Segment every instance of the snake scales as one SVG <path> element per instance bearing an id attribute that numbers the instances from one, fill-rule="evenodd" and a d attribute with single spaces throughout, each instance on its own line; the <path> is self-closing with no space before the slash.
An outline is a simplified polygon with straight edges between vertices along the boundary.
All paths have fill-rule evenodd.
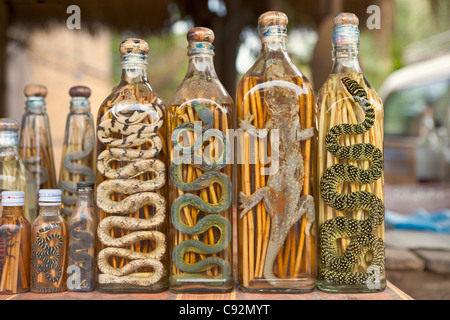
<path id="1" fill-rule="evenodd" d="M 36 238 L 32 246 L 32 265 L 35 269 L 35 271 L 31 276 L 32 285 L 35 291 L 45 292 L 47 293 L 58 292 L 62 289 L 58 286 L 52 287 L 43 287 L 43 283 L 36 283 L 36 278 L 40 273 L 44 273 L 49 283 L 56 283 L 61 280 L 62 270 L 60 259 L 60 250 L 63 244 L 63 237 L 57 233 L 53 233 L 44 237 L 42 235 L 52 230 L 61 228 L 61 225 L 56 223 L 50 223 L 49 225 L 38 230 L 36 234 Z M 47 244 L 54 239 L 58 242 L 52 246 Z M 52 275 L 51 270 L 54 270 L 55 275 Z M 40 259 L 41 263 L 37 263 Z"/>
<path id="2" fill-rule="evenodd" d="M 161 261 L 166 251 L 166 236 L 161 232 L 147 230 L 160 226 L 164 222 L 166 210 L 166 200 L 156 192 L 165 185 L 166 168 L 163 162 L 155 158 L 162 149 L 162 140 L 156 131 L 163 125 L 164 115 L 160 107 L 154 104 L 136 105 L 119 104 L 111 109 L 112 117 L 102 121 L 98 127 L 97 134 L 99 141 L 109 147 L 99 154 L 97 164 L 98 171 L 107 179 L 99 184 L 97 188 L 97 203 L 99 208 L 108 214 L 114 214 L 103 219 L 99 224 L 97 232 L 100 240 L 105 247 L 98 255 L 98 267 L 103 274 L 99 274 L 99 283 L 108 284 L 120 284 L 140 286 L 149 286 L 156 283 L 164 276 L 165 270 Z M 155 242 L 156 246 L 153 251 L 146 253 L 124 248 L 134 244 L 142 240 L 150 240 Z M 156 212 L 153 217 L 143 219 L 126 216 L 139 210 L 146 206 L 153 206 Z M 125 266 L 116 268 L 107 261 L 110 256 L 116 256 L 125 258 L 129 261 Z M 115 238 L 110 235 L 113 227 L 134 231 L 121 237 Z M 112 161 L 128 161 L 126 165 L 114 170 L 111 165 Z M 120 201 L 115 201 L 111 199 L 114 193 L 127 194 L 127 197 Z M 144 267 L 151 267 L 154 272 L 139 272 L 135 270 Z M 143 174 L 147 174 L 153 178 L 149 180 L 141 180 L 136 177 Z M 143 145 L 151 147 L 144 149 L 133 149 Z M 153 119 L 151 123 L 142 123 L 149 118 Z M 123 138 L 115 138 L 120 134 Z"/>
<path id="3" fill-rule="evenodd" d="M 171 209 L 171 218 L 173 226 L 182 233 L 189 235 L 196 236 L 215 226 L 220 230 L 220 239 L 214 244 L 207 244 L 196 239 L 190 239 L 183 241 L 174 247 L 172 254 L 173 263 L 185 273 L 172 275 L 171 279 L 172 283 L 184 279 L 191 279 L 206 280 L 208 285 L 220 285 L 229 280 L 231 275 L 231 268 L 229 262 L 217 256 L 207 257 L 198 262 L 191 264 L 185 262 L 184 258 L 185 252 L 194 252 L 200 254 L 216 254 L 226 249 L 231 241 L 231 225 L 227 218 L 219 214 L 230 208 L 231 202 L 231 179 L 225 174 L 218 171 L 226 166 L 230 151 L 230 144 L 228 138 L 219 130 L 212 128 L 214 122 L 212 113 L 207 105 L 195 101 L 191 101 L 197 114 L 204 124 L 201 130 L 202 134 L 188 147 L 182 147 L 179 141 L 179 136 L 188 131 L 194 131 L 194 124 L 185 122 L 176 127 L 172 135 L 174 150 L 183 151 L 183 154 L 174 160 L 170 168 L 170 177 L 174 186 L 185 192 L 192 192 L 207 188 L 215 183 L 221 186 L 222 194 L 217 204 L 209 204 L 195 194 L 185 193 L 174 200 Z M 195 153 L 202 148 L 203 143 L 213 137 L 220 141 L 222 153 L 219 158 L 215 161 Z M 191 206 L 207 214 L 194 225 L 190 226 L 184 223 L 181 215 L 182 209 L 187 206 Z M 189 183 L 183 182 L 182 168 L 183 164 L 189 164 L 204 172 L 197 179 Z M 212 268 L 217 265 L 221 267 L 221 273 L 211 277 L 201 273 Z"/>
<path id="4" fill-rule="evenodd" d="M 91 182 L 95 181 L 95 176 L 93 171 L 90 167 L 74 162 L 84 159 L 90 155 L 94 149 L 95 140 L 95 136 L 90 136 L 85 139 L 84 144 L 83 150 L 79 151 L 74 151 L 70 152 L 64 157 L 63 164 L 67 171 L 72 174 L 85 175 L 85 181 L 89 181 Z M 73 208 L 69 207 L 76 204 L 77 198 L 77 190 L 76 181 L 61 181 L 59 184 L 59 188 L 63 191 L 67 191 L 70 195 L 64 195 L 63 193 L 62 200 L 64 206 L 60 211 L 65 215 L 69 216 L 73 213 Z"/>
<path id="5" fill-rule="evenodd" d="M 321 260 L 323 267 L 321 271 L 324 280 L 337 284 L 353 285 L 366 283 L 371 275 L 367 270 L 363 272 L 353 272 L 354 268 L 358 266 L 368 251 L 373 251 L 371 265 L 379 268 L 380 274 L 384 271 L 384 241 L 372 234 L 375 228 L 381 225 L 384 219 L 384 204 L 375 194 L 365 191 L 354 192 L 347 195 L 340 194 L 337 190 L 339 184 L 343 182 L 350 182 L 360 184 L 367 184 L 377 181 L 382 175 L 384 166 L 382 151 L 375 146 L 367 143 L 362 143 L 344 147 L 339 144 L 339 138 L 343 135 L 355 135 L 362 134 L 371 128 L 375 121 L 375 111 L 368 99 L 365 91 L 357 82 L 349 78 L 345 77 L 340 81 L 344 87 L 365 112 L 365 120 L 358 124 L 340 124 L 332 127 L 325 137 L 326 149 L 336 157 L 343 160 L 369 160 L 372 166 L 367 170 L 360 169 L 352 165 L 344 163 L 339 163 L 330 167 L 324 172 L 320 184 L 321 196 L 325 203 L 336 210 L 343 211 L 352 211 L 360 209 L 369 210 L 369 217 L 364 220 L 358 220 L 341 216 L 325 221 L 319 228 L 320 243 L 322 255 Z M 345 237 L 354 237 L 342 255 L 338 255 L 336 247 L 336 240 Z"/>
<path id="6" fill-rule="evenodd" d="M 70 259 L 80 267 L 81 274 L 79 275 L 81 287 L 83 291 L 92 291 L 94 284 L 93 280 L 94 274 L 93 275 L 94 257 L 87 252 L 94 244 L 94 235 L 86 230 L 87 224 L 87 219 L 81 219 L 70 224 L 69 231 L 71 236 L 74 240 L 69 246 L 68 254 Z"/>

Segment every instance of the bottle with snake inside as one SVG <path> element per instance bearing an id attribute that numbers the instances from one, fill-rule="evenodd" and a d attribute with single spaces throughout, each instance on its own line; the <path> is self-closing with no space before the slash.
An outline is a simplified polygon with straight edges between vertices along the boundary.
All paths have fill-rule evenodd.
<path id="1" fill-rule="evenodd" d="M 91 94 L 90 88 L 83 86 L 74 86 L 68 91 L 71 97 L 70 106 L 70 111 L 67 117 L 63 145 L 59 178 L 58 188 L 62 190 L 62 215 L 68 223 L 77 201 L 77 182 L 95 182 L 95 140 L 95 127 L 93 117 L 90 111 L 90 105 L 89 98 Z"/>
<path id="2" fill-rule="evenodd" d="M 249 292 L 275 292 L 298 293 L 309 292 L 314 289 L 315 270 L 316 234 L 313 228 L 315 217 L 314 187 L 313 183 L 314 175 L 313 160 L 316 136 L 315 127 L 315 112 L 313 91 L 309 81 L 298 69 L 290 59 L 286 46 L 288 18 L 283 12 L 270 11 L 261 15 L 258 20 L 258 29 L 261 41 L 261 50 L 253 65 L 240 80 L 237 91 L 235 121 L 237 181 L 238 249 L 240 259 L 238 266 L 240 289 Z"/>
<path id="3" fill-rule="evenodd" d="M 96 231 L 98 223 L 94 194 L 95 184 L 92 182 L 77 182 L 77 202 L 70 218 L 69 227 L 69 237 L 67 279 L 67 285 L 68 291 L 77 292 L 88 292 L 93 291 L 96 285 L 96 277 L 97 279 L 95 258 L 96 250 Z"/>
<path id="4" fill-rule="evenodd" d="M 25 191 L 3 191 L 1 195 L 2 214 L 0 218 L 0 294 L 15 294 L 27 292 L 30 288 L 30 260 L 31 244 L 30 239 L 31 225 L 28 220 L 24 217 Z"/>
<path id="5" fill-rule="evenodd" d="M 57 188 L 57 179 L 55 171 L 54 158 L 53 152 L 52 139 L 48 114 L 46 112 L 46 103 L 45 98 L 47 95 L 47 89 L 44 85 L 32 84 L 25 87 L 24 91 L 26 99 L 25 113 L 22 118 L 20 132 L 20 137 L 19 154 L 34 175 L 36 182 L 36 195 L 40 189 L 53 189 Z"/>
<path id="6" fill-rule="evenodd" d="M 229 292 L 234 288 L 232 254 L 232 167 L 231 158 L 232 154 L 229 129 L 232 129 L 232 119 L 233 100 L 219 80 L 214 67 L 214 34 L 212 30 L 202 27 L 194 27 L 187 34 L 188 47 L 187 52 L 189 58 L 186 76 L 169 102 L 169 117 L 168 142 L 170 155 L 169 178 L 170 228 L 171 244 L 170 290 L 174 292 Z"/>
<path id="7" fill-rule="evenodd" d="M 30 271 L 31 282 L 30 291 L 36 293 L 54 293 L 66 291 L 68 251 L 68 230 L 66 221 L 61 215 L 61 190 L 57 189 L 41 189 L 39 192 L 39 215 L 31 226 L 31 273 Z"/>
<path id="8" fill-rule="evenodd" d="M 98 272 L 98 291 L 111 293 L 158 292 L 168 289 L 169 270 L 167 206 L 168 191 L 167 182 L 167 161 L 168 157 L 166 131 L 167 106 L 152 88 L 147 77 L 147 59 L 149 48 L 147 42 L 141 39 L 131 38 L 123 41 L 120 45 L 122 72 L 120 81 L 100 107 L 97 118 L 97 162 L 96 195 L 100 218 L 97 233 L 101 247 L 97 257 Z"/>
<path id="9" fill-rule="evenodd" d="M 333 49 L 333 69 L 317 95 L 318 117 L 317 182 L 318 189 L 317 215 L 318 237 L 318 275 L 316 283 L 319 289 L 326 292 L 348 293 L 355 292 L 375 292 L 384 290 L 386 285 L 385 268 L 384 219 L 383 128 L 383 107 L 382 102 L 363 74 L 359 62 L 359 21 L 355 14 L 349 13 L 339 13 L 333 20 L 334 27 L 332 39 Z"/>
<path id="10" fill-rule="evenodd" d="M 19 153 L 19 134 L 20 126 L 17 120 L 10 118 L 0 118 L 0 190 L 5 191 L 21 191 L 25 192 L 24 217 L 31 223 L 34 221 L 37 215 L 37 196 L 36 182 L 33 174 L 20 156 Z"/>

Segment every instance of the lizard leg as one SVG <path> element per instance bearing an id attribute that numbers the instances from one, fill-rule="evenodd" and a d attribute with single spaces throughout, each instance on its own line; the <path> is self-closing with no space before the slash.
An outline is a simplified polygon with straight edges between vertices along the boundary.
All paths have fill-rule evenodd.
<path id="1" fill-rule="evenodd" d="M 302 130 L 299 128 L 297 132 L 297 139 L 300 141 L 304 141 L 309 139 L 313 137 L 314 133 L 314 128 L 312 127 L 310 128 L 309 128 Z"/>
<path id="2" fill-rule="evenodd" d="M 299 211 L 301 212 L 300 216 L 302 216 L 305 212 L 306 216 L 306 220 L 305 233 L 308 236 L 310 236 L 312 230 L 312 226 L 315 221 L 315 211 L 314 200 L 312 196 L 308 195 L 304 195 L 300 200 L 300 209 Z"/>
<path id="3" fill-rule="evenodd" d="M 239 198 L 240 204 L 239 209 L 243 209 L 240 215 L 240 219 L 241 218 L 262 200 L 264 199 L 265 204 L 270 201 L 266 201 L 267 198 L 270 190 L 270 188 L 266 186 L 259 189 L 255 191 L 252 195 L 248 196 L 244 193 L 240 191 Z M 269 212 L 270 213 L 271 213 L 271 209 L 270 208 L 266 208 Z"/>

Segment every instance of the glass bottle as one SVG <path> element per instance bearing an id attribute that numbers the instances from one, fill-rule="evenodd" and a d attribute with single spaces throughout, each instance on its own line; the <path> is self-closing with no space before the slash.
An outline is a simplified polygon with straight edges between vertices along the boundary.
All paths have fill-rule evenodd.
<path id="1" fill-rule="evenodd" d="M 45 107 L 45 98 L 47 94 L 47 90 L 45 86 L 39 85 L 27 85 L 24 90 L 25 95 L 27 98 L 26 102 L 25 113 L 22 118 L 20 133 L 20 140 L 19 153 L 21 157 L 28 166 L 35 177 L 37 189 L 36 195 L 39 189 L 53 189 L 57 187 L 53 152 L 51 135 L 48 116 Z"/>
<path id="2" fill-rule="evenodd" d="M 191 29 L 187 34 L 189 63 L 186 76 L 169 103 L 169 137 L 170 163 L 169 197 L 171 221 L 171 257 L 170 290 L 176 292 L 228 292 L 234 288 L 232 256 L 232 183 L 231 147 L 228 129 L 232 129 L 232 115 L 233 101 L 217 77 L 213 63 L 214 49 L 213 45 L 214 33 L 208 28 L 199 27 Z"/>
<path id="3" fill-rule="evenodd" d="M 318 252 L 318 277 L 316 283 L 319 289 L 328 292 L 371 292 L 384 290 L 386 284 L 384 268 L 384 186 L 383 163 L 383 106 L 381 100 L 362 73 L 359 63 L 359 38 L 358 19 L 353 13 L 340 13 L 334 19 L 333 40 L 333 69 L 317 96 L 318 118 L 317 187 L 319 187 L 317 199 Z"/>
<path id="4" fill-rule="evenodd" d="M 101 105 L 97 119 L 97 203 L 101 220 L 97 232 L 103 248 L 96 257 L 99 270 L 98 283 L 98 291 L 115 293 L 128 292 L 158 292 L 168 288 L 168 274 L 169 260 L 167 244 L 168 225 L 167 220 L 167 159 L 166 130 L 167 108 L 165 104 L 153 90 L 148 82 L 146 70 L 147 64 L 148 45 L 143 39 L 127 39 L 120 44 L 120 50 L 122 61 L 122 75 L 119 83 Z"/>
<path id="5" fill-rule="evenodd" d="M 77 200 L 77 182 L 95 182 L 95 129 L 92 115 L 90 111 L 90 107 L 89 98 L 91 94 L 91 90 L 87 87 L 83 86 L 74 86 L 68 91 L 71 97 L 70 112 L 67 117 L 61 163 L 58 188 L 62 190 L 62 215 L 68 222 L 72 213 Z"/>
<path id="6" fill-rule="evenodd" d="M 239 200 L 237 212 L 238 216 L 239 284 L 241 290 L 252 292 L 308 292 L 314 288 L 315 268 L 315 235 L 312 228 L 314 217 L 313 158 L 316 135 L 314 130 L 315 124 L 315 113 L 313 91 L 309 81 L 294 65 L 290 59 L 286 49 L 287 26 L 288 18 L 283 12 L 271 11 L 263 14 L 259 17 L 258 26 L 261 43 L 261 50 L 255 62 L 239 82 L 236 101 L 236 133 L 237 193 Z"/>
<path id="7" fill-rule="evenodd" d="M 31 291 L 37 293 L 52 293 L 66 291 L 67 273 L 68 232 L 66 223 L 61 214 L 61 190 L 57 189 L 41 189 L 39 192 L 39 215 L 33 223 L 31 227 L 31 239 L 32 243 L 31 252 Z"/>
<path id="8" fill-rule="evenodd" d="M 30 254 L 31 250 L 30 239 L 30 230 L 31 226 L 28 220 L 24 216 L 25 193 L 22 191 L 3 191 L 1 203 L 3 208 L 2 215 L 0 218 L 0 294 L 12 294 L 21 293 L 29 291 L 30 285 Z"/>
<path id="9" fill-rule="evenodd" d="M 37 215 L 36 183 L 33 175 L 19 155 L 19 124 L 15 119 L 3 118 L 0 121 L 0 190 L 17 191 L 25 191 L 25 196 L 24 217 L 31 223 L 33 222 Z"/>
<path id="10" fill-rule="evenodd" d="M 68 275 L 67 286 L 69 291 L 82 292 L 86 292 L 93 291 L 96 283 L 95 244 L 97 224 L 97 216 L 94 198 L 94 190 L 95 184 L 90 182 L 77 182 L 78 199 L 73 212 L 70 218 L 69 231 L 68 268 Z"/>

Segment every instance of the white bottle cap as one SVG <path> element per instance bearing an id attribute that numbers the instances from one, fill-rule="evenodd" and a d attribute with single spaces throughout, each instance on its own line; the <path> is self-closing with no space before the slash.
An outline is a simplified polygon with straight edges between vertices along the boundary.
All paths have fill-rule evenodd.
<path id="1" fill-rule="evenodd" d="M 39 206 L 57 206 L 61 205 L 61 199 L 62 191 L 59 189 L 40 189 L 39 192 Z"/>
<path id="2" fill-rule="evenodd" d="M 25 200 L 25 192 L 23 191 L 4 191 L 0 194 L 2 195 L 2 200 L 1 202 L 2 206 L 24 206 Z"/>

